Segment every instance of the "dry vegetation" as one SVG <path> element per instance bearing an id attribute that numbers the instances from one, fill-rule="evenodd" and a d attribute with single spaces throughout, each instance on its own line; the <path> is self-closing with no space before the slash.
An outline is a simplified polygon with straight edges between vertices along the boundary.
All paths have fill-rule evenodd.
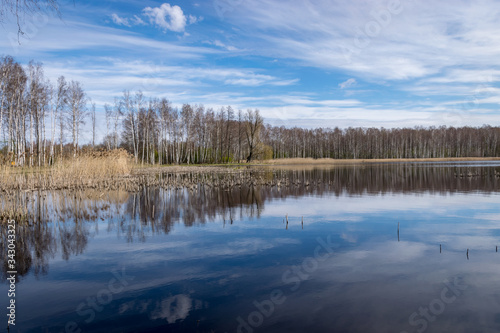
<path id="1" fill-rule="evenodd" d="M 56 165 L 52 173 L 54 177 L 65 178 L 69 180 L 78 180 L 76 181 L 99 179 L 126 175 L 130 174 L 132 167 L 132 160 L 128 153 L 122 149 L 107 151 L 95 151 L 87 153 L 73 160 L 66 160 L 61 163 Z"/>
<path id="2" fill-rule="evenodd" d="M 68 159 L 58 163 L 51 167 L 41 168 L 20 168 L 9 166 L 2 166 L 0 172 L 0 191 L 25 190 L 41 190 L 64 189 L 91 188 L 98 188 L 117 177 L 121 177 L 129 175 L 132 169 L 132 161 L 130 156 L 125 150 L 120 149 L 109 151 L 96 151 L 84 153 L 76 158 Z"/>
<path id="3" fill-rule="evenodd" d="M 323 158 L 319 159 L 307 158 L 295 158 L 258 161 L 252 164 L 226 165 L 198 165 L 142 167 L 134 165 L 132 156 L 122 149 L 108 151 L 93 151 L 85 152 L 75 159 L 69 158 L 51 167 L 41 168 L 20 168 L 3 165 L 0 170 L 0 191 L 4 192 L 15 191 L 51 190 L 58 189 L 78 189 L 91 188 L 104 190 L 119 189 L 131 190 L 141 185 L 144 181 L 161 173 L 178 174 L 190 173 L 195 174 L 222 174 L 233 173 L 249 167 L 262 165 L 267 166 L 291 166 L 298 165 L 311 167 L 316 166 L 341 165 L 373 163 L 412 162 L 487 161 L 500 160 L 500 158 L 454 158 L 410 159 L 337 159 Z"/>

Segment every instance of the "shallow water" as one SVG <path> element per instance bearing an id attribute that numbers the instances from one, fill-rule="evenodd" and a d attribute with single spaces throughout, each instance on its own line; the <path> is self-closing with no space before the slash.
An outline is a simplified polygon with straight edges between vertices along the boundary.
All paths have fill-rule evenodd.
<path id="1" fill-rule="evenodd" d="M 40 220 L 30 226 L 17 226 L 18 281 L 16 287 L 16 326 L 11 326 L 10 332 L 317 332 L 500 332 L 500 253 L 495 251 L 500 242 L 500 178 L 494 174 L 500 171 L 499 163 L 411 163 L 280 170 L 264 168 L 254 170 L 264 177 L 282 179 L 288 186 L 243 186 L 225 190 L 200 186 L 195 191 L 145 188 L 138 193 L 115 192 L 47 193 L 30 194 L 27 204 Z M 3 280 L 7 277 L 6 254 L 2 254 Z M 0 297 L 0 306 L 6 310 L 7 297 Z M 6 296 L 8 285 L 3 283 L 0 292 Z M 6 234 L 3 228 L 1 243 L 5 243 Z"/>

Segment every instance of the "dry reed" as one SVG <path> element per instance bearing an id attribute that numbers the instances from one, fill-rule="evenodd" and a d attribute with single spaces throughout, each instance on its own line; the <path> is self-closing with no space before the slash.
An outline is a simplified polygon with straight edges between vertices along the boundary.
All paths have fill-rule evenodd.
<path id="1" fill-rule="evenodd" d="M 106 178 L 117 176 L 121 176 L 130 174 L 132 167 L 130 156 L 125 150 L 119 149 L 118 150 L 97 152 L 88 153 L 73 159 L 66 160 L 56 165 L 51 172 L 54 178 L 65 178 L 69 180 L 90 180 Z"/>
<path id="2" fill-rule="evenodd" d="M 132 169 L 132 161 L 128 153 L 122 149 L 110 151 L 100 151 L 85 153 L 75 158 L 67 159 L 52 166 L 47 168 L 27 168 L 9 167 L 3 166 L 0 170 L 0 191 L 18 190 L 36 190 L 59 189 L 69 188 L 96 187 L 101 183 L 114 178 L 129 175 Z"/>

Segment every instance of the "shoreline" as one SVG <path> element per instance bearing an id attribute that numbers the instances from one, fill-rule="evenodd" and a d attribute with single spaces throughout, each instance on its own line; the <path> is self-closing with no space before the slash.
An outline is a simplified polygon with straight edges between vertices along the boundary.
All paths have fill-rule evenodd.
<path id="1" fill-rule="evenodd" d="M 398 158 L 376 159 L 335 159 L 325 158 L 319 159 L 305 158 L 283 159 L 279 159 L 267 161 L 262 165 L 269 165 L 312 164 L 338 165 L 341 164 L 347 165 L 352 164 L 362 164 L 385 163 L 395 163 L 418 162 L 471 162 L 500 161 L 500 157 L 451 157 L 447 158 Z"/>
<path id="2" fill-rule="evenodd" d="M 152 166 L 138 166 L 133 169 L 132 175 L 136 175 L 160 172 L 170 172 L 174 173 L 191 172 L 205 172 L 209 171 L 225 173 L 224 172 L 246 169 L 250 167 L 289 166 L 306 166 L 351 165 L 366 164 L 389 163 L 399 163 L 428 162 L 432 163 L 443 162 L 477 162 L 500 161 L 500 157 L 460 157 L 456 158 L 413 158 L 391 159 L 335 159 L 323 158 L 319 159 L 307 158 L 278 159 L 262 161 L 257 161 L 253 163 L 215 164 L 170 165 Z"/>
<path id="3" fill-rule="evenodd" d="M 125 174 L 110 174 L 100 177 L 80 175 L 65 175 L 58 172 L 54 173 L 49 170 L 30 170 L 33 172 L 24 172 L 27 170 L 18 170 L 21 172 L 4 173 L 0 179 L 0 191 L 4 196 L 9 197 L 21 192 L 27 192 L 64 189 L 73 190 L 96 189 L 103 191 L 120 189 L 132 192 L 137 191 L 144 185 L 158 185 L 175 188 L 184 187 L 192 187 L 199 183 L 221 186 L 232 185 L 218 179 L 220 175 L 224 180 L 236 177 L 244 182 L 253 183 L 259 183 L 259 176 L 254 171 L 269 169 L 279 169 L 288 170 L 298 168 L 312 169 L 322 167 L 330 168 L 336 166 L 358 166 L 374 164 L 423 163 L 456 162 L 500 162 L 500 157 L 476 158 L 468 158 L 396 159 L 347 159 L 343 160 L 302 158 L 269 160 L 246 164 L 171 165 L 153 166 L 134 166 Z M 182 179 L 176 177 L 181 175 Z M 193 175 L 185 178 L 189 174 Z"/>
<path id="4" fill-rule="evenodd" d="M 476 162 L 493 161 L 500 161 L 500 157 L 446 157 L 424 158 L 377 158 L 371 159 L 367 158 L 359 159 L 342 159 L 324 158 L 314 159 L 309 157 L 307 158 L 296 158 L 286 159 L 286 158 L 264 161 L 263 164 L 275 165 L 278 164 L 319 164 L 352 164 L 375 163 L 386 163 L 417 162 L 471 162 L 478 161 Z"/>
<path id="5" fill-rule="evenodd" d="M 321 179 L 317 182 L 301 180 L 302 170 L 330 170 L 342 176 L 350 168 L 356 172 L 370 165 L 388 165 L 393 164 L 395 169 L 405 169 L 412 166 L 403 163 L 437 163 L 458 162 L 454 177 L 458 179 L 473 179 L 487 176 L 496 179 L 500 177 L 499 167 L 500 158 L 439 158 L 435 159 L 404 159 L 344 160 L 322 159 L 318 160 L 306 159 L 276 160 L 268 163 L 213 165 L 136 166 L 126 174 L 114 174 L 91 178 L 87 177 L 61 177 L 59 173 L 46 172 L 22 174 L 7 174 L 0 178 L 0 224 L 11 218 L 29 221 L 32 217 L 29 213 L 29 203 L 35 200 L 45 200 L 48 191 L 69 190 L 73 198 L 92 192 L 97 200 L 110 191 L 122 191 L 132 193 L 138 193 L 146 187 L 155 187 L 167 190 L 209 191 L 214 188 L 218 188 L 226 192 L 243 187 L 263 186 L 269 188 L 292 188 L 297 191 L 302 187 L 314 188 L 321 185 Z M 398 172 L 384 166 L 372 168 L 377 172 L 388 172 L 400 181 L 412 173 Z M 481 162 L 496 162 L 486 175 L 474 170 L 475 166 L 481 168 Z M 442 167 L 449 170 L 449 176 L 453 178 L 453 164 Z M 469 165 L 459 163 L 473 162 Z M 297 171 L 291 173 L 281 171 Z"/>

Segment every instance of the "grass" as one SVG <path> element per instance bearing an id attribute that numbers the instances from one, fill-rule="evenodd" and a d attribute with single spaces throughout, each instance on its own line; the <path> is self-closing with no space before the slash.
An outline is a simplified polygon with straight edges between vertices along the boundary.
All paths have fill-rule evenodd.
<path id="1" fill-rule="evenodd" d="M 68 159 L 56 165 L 51 172 L 54 177 L 67 178 L 68 180 L 75 179 L 97 179 L 125 175 L 130 174 L 132 167 L 132 162 L 130 157 L 125 150 L 118 149 L 110 151 L 96 152 L 77 157 L 76 159 Z"/>
<path id="2" fill-rule="evenodd" d="M 97 182 L 113 178 L 117 176 L 122 176 L 130 174 L 132 170 L 132 161 L 128 153 L 124 150 L 118 149 L 119 150 L 86 153 L 74 159 L 69 158 L 50 167 L 37 168 L 19 167 L 9 167 L 3 166 L 0 170 L 0 190 L 24 190 L 47 189 L 75 188 L 81 186 L 90 187 Z"/>

